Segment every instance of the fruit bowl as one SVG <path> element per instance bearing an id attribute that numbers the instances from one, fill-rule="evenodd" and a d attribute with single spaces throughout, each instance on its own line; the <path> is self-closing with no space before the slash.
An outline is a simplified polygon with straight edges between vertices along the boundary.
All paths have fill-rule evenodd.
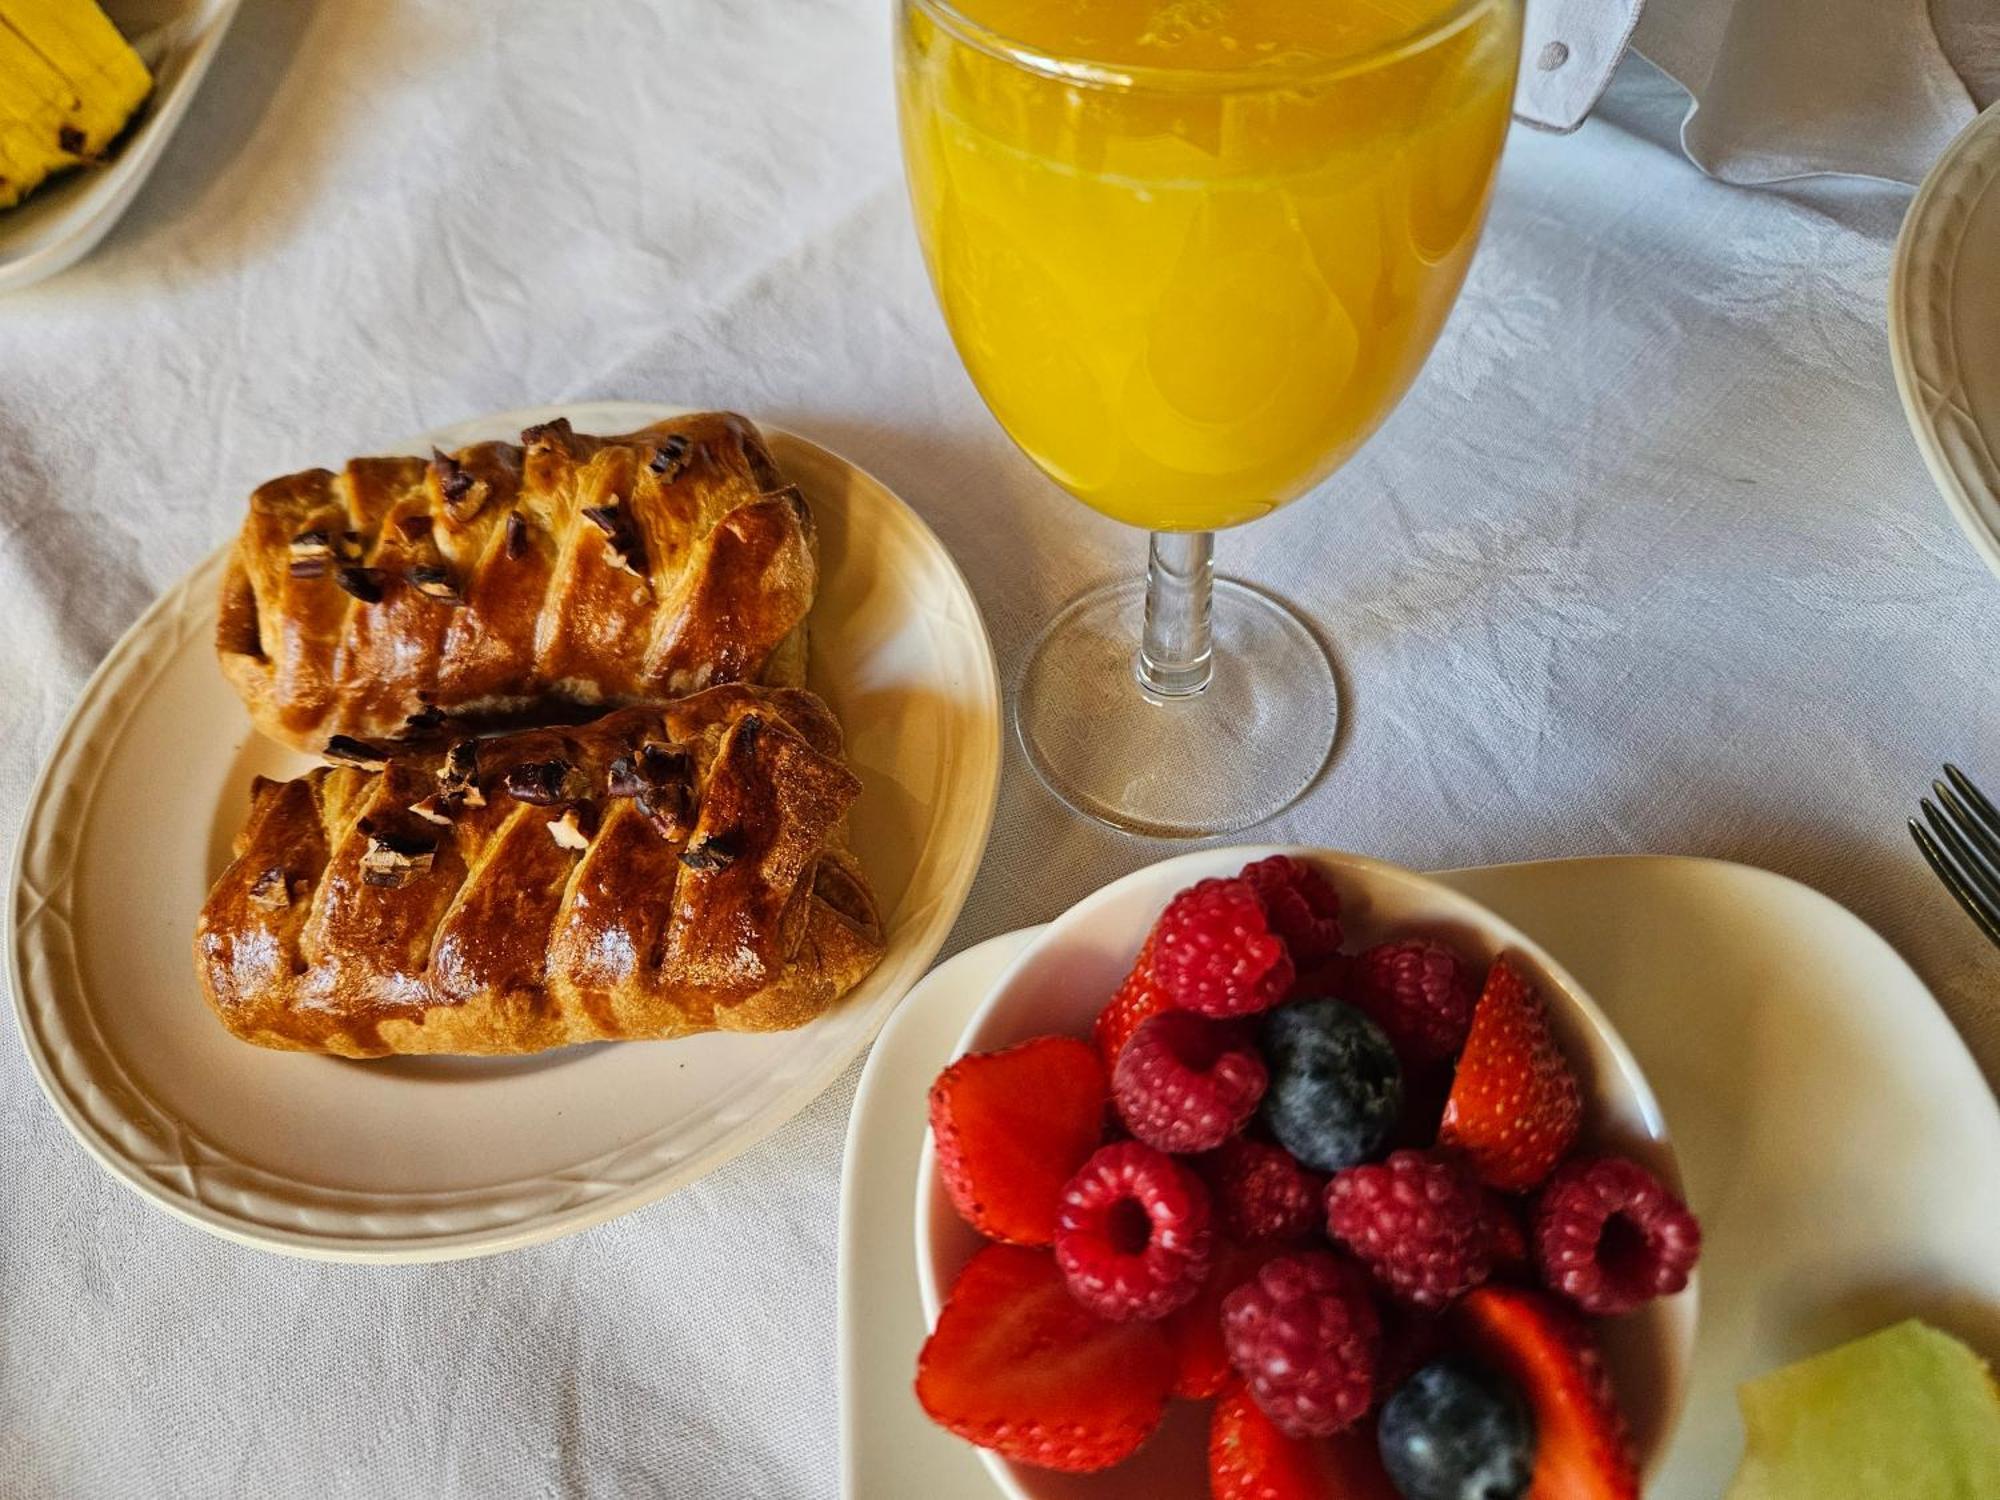
<path id="1" fill-rule="evenodd" d="M 1678 1192 L 1679 1172 L 1659 1107 L 1636 1062 L 1602 1013 L 1561 966 L 1519 930 L 1464 896 L 1407 869 L 1359 856 L 1318 849 L 1257 847 L 1204 850 L 1144 868 L 1088 896 L 1050 923 L 1000 980 L 959 1038 L 954 1055 L 998 1050 L 1050 1033 L 1087 1038 L 1098 1013 L 1126 975 L 1155 920 L 1176 893 L 1202 879 L 1233 875 L 1248 862 L 1281 852 L 1312 863 L 1338 887 L 1349 949 L 1393 936 L 1436 936 L 1483 963 L 1505 955 L 1533 980 L 1542 995 L 1555 1036 L 1576 1075 L 1584 1104 L 1581 1146 L 1630 1156 Z M 1694 1336 L 1698 1289 L 1692 1280 L 1683 1291 L 1597 1326 L 1642 1470 L 1649 1473 L 1663 1452 L 1682 1404 Z M 1175 1400 L 1158 1430 L 1130 1460 L 1095 1474 L 1063 1474 L 1015 1462 L 985 1449 L 978 1450 L 1000 1492 L 1017 1500 L 1172 1500 L 1205 1496 L 1208 1403 Z M 915 1193 L 915 1251 L 926 1326 L 935 1325 L 945 1293 L 984 1241 L 953 1209 L 927 1141 Z"/>

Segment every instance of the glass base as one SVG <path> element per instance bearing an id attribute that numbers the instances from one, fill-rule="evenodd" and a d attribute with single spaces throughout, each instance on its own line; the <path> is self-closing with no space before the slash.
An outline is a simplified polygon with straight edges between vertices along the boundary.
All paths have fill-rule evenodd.
<path id="1" fill-rule="evenodd" d="M 1190 838 L 1238 831 L 1287 808 L 1316 779 L 1331 754 L 1338 723 L 1338 685 L 1327 652 L 1296 614 L 1264 593 L 1235 580 L 1216 579 L 1213 600 L 1214 672 L 1205 689 L 1183 697 L 1163 697 L 1142 690 L 1136 667 L 1147 587 L 1141 579 L 1100 587 L 1073 600 L 1054 618 L 1035 646 L 1015 696 L 1015 726 L 1028 759 L 1046 786 L 1070 808 L 1109 826 L 1144 836 Z"/>

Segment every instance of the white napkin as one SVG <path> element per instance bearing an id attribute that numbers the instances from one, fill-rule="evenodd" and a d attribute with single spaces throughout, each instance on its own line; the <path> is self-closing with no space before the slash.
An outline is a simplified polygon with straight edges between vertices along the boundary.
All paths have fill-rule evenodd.
<path id="1" fill-rule="evenodd" d="M 1594 107 L 1628 44 L 1675 79 L 1692 97 L 1681 131 L 1682 148 L 1701 169 L 1725 181 L 1756 185 L 1822 173 L 1851 174 L 1915 183 L 1976 110 L 1968 79 L 1990 84 L 1999 69 L 2000 25 L 1991 0 L 1939 0 L 1936 25 L 1927 0 L 1527 0 L 1526 39 L 1516 107 L 1521 119 L 1547 129 L 1574 130 Z"/>

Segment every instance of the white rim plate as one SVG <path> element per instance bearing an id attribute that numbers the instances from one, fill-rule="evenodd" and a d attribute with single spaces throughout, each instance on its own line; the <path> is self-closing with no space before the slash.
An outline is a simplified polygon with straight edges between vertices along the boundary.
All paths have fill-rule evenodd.
<path id="1" fill-rule="evenodd" d="M 1944 1014 L 1909 967 L 1865 924 L 1819 893 L 1773 873 L 1710 860 L 1636 855 L 1449 871 L 1435 877 L 1537 938 L 1599 1003 L 1645 1070 L 1668 1120 L 1690 1198 L 1705 1219 L 1701 1315 L 1684 1415 L 1646 1494 L 1654 1500 L 1711 1500 L 1727 1488 L 1743 1443 L 1734 1397 L 1738 1382 L 1914 1313 L 1984 1346 L 2000 1296 L 2000 1176 L 1972 1165 L 2000 1159 L 2000 1107 Z M 1039 929 L 1004 935 L 954 958 L 920 985 L 875 1046 L 857 1090 L 843 1168 L 838 1311 L 843 1496 L 995 1494 L 973 1450 L 928 1423 L 911 1394 L 914 1358 L 926 1332 L 908 1223 L 926 1134 L 925 1093 L 974 1011 Z"/>
<path id="2" fill-rule="evenodd" d="M 964 578 L 921 519 L 872 477 L 800 437 L 766 427 L 776 459 L 814 504 L 822 557 L 808 681 L 839 713 L 863 791 L 853 816 L 853 841 L 887 917 L 888 949 L 878 969 L 827 1016 L 795 1032 L 591 1046 L 517 1059 L 402 1058 L 363 1063 L 253 1048 L 228 1035 L 200 1000 L 190 956 L 194 917 L 243 817 L 251 774 L 294 775 L 310 762 L 257 736 L 212 658 L 220 551 L 156 602 L 111 651 L 85 688 L 33 792 L 13 871 L 9 970 L 20 1034 L 39 1082 L 67 1126 L 102 1165 L 160 1207 L 227 1238 L 313 1258 L 410 1262 L 489 1254 L 573 1232 L 650 1202 L 752 1146 L 818 1095 L 863 1048 L 935 956 L 962 905 L 991 828 L 1000 760 L 1000 698 L 991 646 Z M 628 431 L 681 408 L 599 402 L 504 414 L 425 434 L 395 449 L 419 453 L 499 437 L 562 414 L 583 431 Z"/>
<path id="3" fill-rule="evenodd" d="M 1911 203 L 1899 235 L 1890 278 L 1888 325 L 1896 381 L 1909 423 L 1929 470 L 1960 525 L 1990 568 L 2000 575 L 2000 104 L 1979 115 L 1942 154 Z"/>
<path id="4" fill-rule="evenodd" d="M 62 271 L 93 249 L 118 221 L 152 171 L 185 114 L 241 1 L 237 0 L 104 0 L 104 9 L 153 72 L 156 86 L 139 122 L 102 167 L 84 169 L 43 187 L 14 208 L 0 211 L 0 292 L 24 288 Z"/>

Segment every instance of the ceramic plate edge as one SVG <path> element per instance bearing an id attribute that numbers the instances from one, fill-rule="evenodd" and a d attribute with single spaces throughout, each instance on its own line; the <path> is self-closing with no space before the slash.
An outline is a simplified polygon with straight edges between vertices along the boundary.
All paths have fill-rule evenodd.
<path id="1" fill-rule="evenodd" d="M 140 122 L 139 130 L 117 153 L 109 171 L 118 176 L 110 191 L 94 204 L 78 201 L 61 216 L 76 221 L 56 238 L 14 260 L 0 260 L 0 293 L 25 290 L 71 267 L 90 253 L 120 221 L 153 172 L 180 127 L 226 33 L 233 24 L 242 0 L 218 0 L 163 108 Z"/>
<path id="2" fill-rule="evenodd" d="M 1931 221 L 1937 202 L 1969 153 L 1982 148 L 2000 148 L 2000 103 L 1975 118 L 1946 149 L 1925 178 L 1904 216 L 1894 249 L 1887 302 L 1887 319 L 1892 369 L 1907 420 L 1926 467 L 1962 531 L 1992 571 L 2000 576 L 2000 535 L 1983 512 L 1972 482 L 1947 455 L 1919 385 L 1914 325 L 1921 315 L 1914 305 L 1921 289 L 1913 283 L 1920 270 L 1914 262 L 1920 246 L 1934 251 L 1938 227 Z M 1977 483 L 1989 506 L 2000 512 L 2000 494 L 1984 481 Z M 1934 262 L 1924 266 L 1935 274 Z"/>

